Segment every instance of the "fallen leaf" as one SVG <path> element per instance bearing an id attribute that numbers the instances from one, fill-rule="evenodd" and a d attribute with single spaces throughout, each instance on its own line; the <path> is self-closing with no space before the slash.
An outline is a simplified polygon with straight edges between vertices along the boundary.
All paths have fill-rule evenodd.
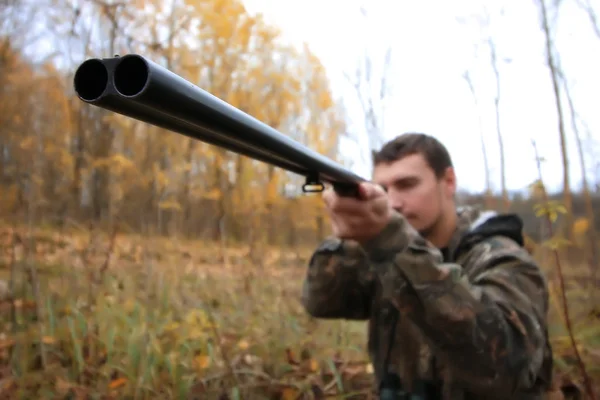
<path id="1" fill-rule="evenodd" d="M 125 378 L 118 378 L 110 382 L 109 387 L 111 389 L 115 389 L 123 386 L 127 383 L 127 379 Z"/>
<path id="2" fill-rule="evenodd" d="M 7 377 L 0 380 L 0 393 L 7 395 L 15 389 L 17 388 L 17 383 L 14 378 L 8 377 Z"/>
<path id="3" fill-rule="evenodd" d="M 298 396 L 298 392 L 295 388 L 287 387 L 282 390 L 281 396 L 281 400 L 296 400 Z"/>
<path id="4" fill-rule="evenodd" d="M 12 339 L 7 339 L 3 340 L 0 340 L 0 350 L 6 349 L 12 347 L 15 343 L 16 342 Z"/>
<path id="5" fill-rule="evenodd" d="M 70 390 L 76 386 L 75 384 L 71 383 L 60 377 L 57 377 L 55 381 L 55 388 L 60 395 L 66 395 Z"/>
<path id="6" fill-rule="evenodd" d="M 134 300 L 130 298 L 125 301 L 123 305 L 123 309 L 128 313 L 131 313 L 134 309 L 136 304 Z"/>
<path id="7" fill-rule="evenodd" d="M 294 354 L 290 348 L 286 348 L 285 351 L 286 355 L 286 359 L 289 364 L 294 365 L 298 365 L 299 363 L 300 362 L 296 361 L 296 358 Z"/>
<path id="8" fill-rule="evenodd" d="M 43 336 L 42 339 L 42 343 L 45 344 L 54 344 L 56 343 L 56 339 L 50 336 Z"/>
<path id="9" fill-rule="evenodd" d="M 195 363 L 197 369 L 202 370 L 207 368 L 210 364 L 210 357 L 206 355 L 201 354 L 199 355 L 194 357 L 194 365 Z"/>
<path id="10" fill-rule="evenodd" d="M 17 299 L 13 301 L 4 301 L 0 303 L 0 312 L 6 312 L 12 310 L 12 305 L 15 309 L 28 310 L 35 310 L 37 306 L 36 302 L 28 300 Z"/>

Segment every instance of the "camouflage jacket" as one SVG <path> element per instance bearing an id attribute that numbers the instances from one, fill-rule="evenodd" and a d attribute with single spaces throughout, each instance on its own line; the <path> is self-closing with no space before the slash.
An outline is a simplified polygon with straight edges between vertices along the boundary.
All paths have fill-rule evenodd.
<path id="1" fill-rule="evenodd" d="M 491 211 L 481 212 L 473 208 L 460 209 L 458 227 L 447 248 L 439 250 L 425 240 L 398 214 L 377 238 L 361 246 L 355 242 L 329 238 L 322 243 L 311 258 L 303 287 L 302 302 L 308 313 L 315 317 L 357 320 L 368 320 L 368 349 L 378 383 L 382 379 L 387 356 L 387 371 L 400 377 L 403 386 L 410 391 L 413 383 L 422 380 L 440 381 L 444 399 L 540 399 L 550 385 L 552 370 L 552 351 L 548 340 L 547 325 L 548 292 L 545 277 L 530 255 L 522 246 L 522 221 L 514 215 L 497 215 Z"/>

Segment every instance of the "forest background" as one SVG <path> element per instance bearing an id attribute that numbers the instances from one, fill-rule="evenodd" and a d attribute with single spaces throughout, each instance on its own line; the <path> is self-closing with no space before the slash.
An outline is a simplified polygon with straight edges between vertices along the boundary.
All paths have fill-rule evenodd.
<path id="1" fill-rule="evenodd" d="M 450 8 L 445 2 L 372 2 L 281 2 L 226 0 L 119 1 L 113 0 L 0 0 L 0 397 L 5 398 L 203 398 L 236 399 L 371 398 L 373 372 L 366 355 L 366 325 L 362 322 L 314 320 L 299 305 L 300 287 L 311 251 L 330 232 L 320 196 L 301 194 L 300 178 L 268 165 L 82 103 L 73 92 L 73 71 L 87 58 L 140 53 L 271 126 L 368 178 L 371 151 L 400 132 L 415 130 L 436 135 L 449 146 L 457 165 L 461 203 L 520 213 L 524 220 L 527 243 L 547 275 L 551 292 L 550 328 L 555 356 L 555 380 L 549 398 L 596 398 L 600 392 L 600 311 L 598 265 L 600 174 L 597 104 L 600 33 L 599 6 L 590 0 L 499 1 L 493 9 L 465 0 Z"/>

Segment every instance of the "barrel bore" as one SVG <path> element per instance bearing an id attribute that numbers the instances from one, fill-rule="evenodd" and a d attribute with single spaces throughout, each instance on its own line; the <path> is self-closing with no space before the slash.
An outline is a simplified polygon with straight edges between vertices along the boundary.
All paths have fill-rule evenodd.
<path id="1" fill-rule="evenodd" d="M 119 93 L 125 96 L 134 96 L 140 93 L 144 88 L 148 80 L 149 70 L 145 61 L 139 56 L 132 55 L 123 57 L 115 68 L 114 79 L 114 86 Z"/>
<path id="2" fill-rule="evenodd" d="M 103 93 L 108 83 L 108 72 L 106 68 L 99 59 L 91 59 L 82 63 L 75 73 L 74 82 L 74 88 L 80 98 L 85 101 L 93 101 L 99 98 Z"/>

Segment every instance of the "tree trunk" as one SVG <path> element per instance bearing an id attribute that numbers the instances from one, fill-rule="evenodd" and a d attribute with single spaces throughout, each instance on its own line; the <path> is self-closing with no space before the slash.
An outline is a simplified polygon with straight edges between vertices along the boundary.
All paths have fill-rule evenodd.
<path id="1" fill-rule="evenodd" d="M 510 205 L 506 181 L 506 176 L 505 155 L 503 138 L 501 130 L 500 117 L 500 75 L 498 67 L 497 57 L 495 45 L 491 39 L 487 39 L 491 55 L 491 62 L 494 73 L 496 84 L 496 94 L 494 100 L 496 124 L 497 139 L 499 144 L 500 160 L 501 185 L 502 199 L 502 210 L 507 211 Z"/>
<path id="2" fill-rule="evenodd" d="M 568 240 L 572 239 L 572 196 L 570 188 L 569 165 L 565 131 L 564 114 L 560 97 L 559 77 L 560 75 L 558 70 L 557 61 L 553 53 L 553 43 L 550 30 L 546 5 L 544 0 L 539 0 L 541 8 L 542 27 L 545 35 L 546 62 L 550 70 L 557 113 L 558 115 L 558 124 L 563 170 L 563 187 L 564 205 L 567 211 L 565 217 L 565 222 L 564 226 L 566 236 Z"/>

